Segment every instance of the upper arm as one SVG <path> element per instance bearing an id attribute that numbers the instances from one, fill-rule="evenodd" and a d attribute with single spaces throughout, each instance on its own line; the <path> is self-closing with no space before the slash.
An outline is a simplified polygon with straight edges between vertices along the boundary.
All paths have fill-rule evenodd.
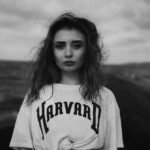
<path id="1" fill-rule="evenodd" d="M 18 148 L 22 150 L 27 149 L 31 150 L 33 146 L 32 141 L 31 123 L 31 111 L 30 106 L 26 105 L 25 100 L 26 102 L 26 96 L 22 104 L 17 117 L 15 125 L 12 136 L 9 146 L 10 148 L 11 146 L 14 150 L 14 148 Z"/>
<path id="2" fill-rule="evenodd" d="M 105 140 L 104 149 L 108 150 L 112 149 L 110 150 L 117 150 L 117 148 L 122 147 L 123 147 L 122 130 L 121 123 L 120 110 L 115 97 L 113 93 L 110 90 L 107 97 L 107 113 L 106 117 L 107 119 L 106 136 Z"/>
<path id="3" fill-rule="evenodd" d="M 30 148 L 25 148 L 19 147 L 21 148 L 13 148 L 11 149 L 18 150 L 33 150 Z"/>

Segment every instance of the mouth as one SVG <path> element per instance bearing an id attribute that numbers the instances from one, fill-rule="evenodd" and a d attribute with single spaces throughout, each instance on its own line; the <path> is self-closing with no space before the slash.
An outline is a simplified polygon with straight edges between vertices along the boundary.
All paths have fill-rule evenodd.
<path id="1" fill-rule="evenodd" d="M 66 61 L 63 63 L 67 66 L 71 66 L 75 64 L 75 62 L 71 61 Z"/>

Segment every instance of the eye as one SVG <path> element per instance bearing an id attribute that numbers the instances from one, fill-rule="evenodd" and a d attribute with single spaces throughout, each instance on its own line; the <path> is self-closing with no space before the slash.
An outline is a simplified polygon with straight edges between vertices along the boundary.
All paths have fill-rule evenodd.
<path id="1" fill-rule="evenodd" d="M 72 46 L 73 48 L 78 49 L 82 47 L 84 45 L 80 43 L 81 44 L 73 44 Z"/>
<path id="2" fill-rule="evenodd" d="M 63 42 L 58 42 L 54 44 L 54 48 L 59 49 L 63 49 L 65 47 L 65 43 Z"/>
<path id="3" fill-rule="evenodd" d="M 84 43 L 82 42 L 74 42 L 73 41 L 72 46 L 74 49 L 79 49 L 83 47 L 84 45 Z"/>

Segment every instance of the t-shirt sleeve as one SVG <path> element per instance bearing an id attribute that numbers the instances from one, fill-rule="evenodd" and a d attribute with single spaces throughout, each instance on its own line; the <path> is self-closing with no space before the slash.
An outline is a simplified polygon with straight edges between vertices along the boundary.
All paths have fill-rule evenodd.
<path id="1" fill-rule="evenodd" d="M 24 99 L 18 114 L 15 125 L 12 136 L 10 143 L 10 145 L 9 146 L 13 148 L 18 147 L 31 148 L 33 147 L 32 144 L 31 126 L 30 122 L 31 120 L 31 118 L 30 105 L 27 105 L 26 100 L 27 102 L 27 94 Z"/>
<path id="2" fill-rule="evenodd" d="M 113 93 L 109 90 L 107 98 L 107 119 L 106 136 L 104 146 L 104 150 L 117 150 L 117 148 L 122 147 L 123 147 L 123 145 L 122 130 L 121 123 L 120 110 L 116 101 L 116 99 Z"/>

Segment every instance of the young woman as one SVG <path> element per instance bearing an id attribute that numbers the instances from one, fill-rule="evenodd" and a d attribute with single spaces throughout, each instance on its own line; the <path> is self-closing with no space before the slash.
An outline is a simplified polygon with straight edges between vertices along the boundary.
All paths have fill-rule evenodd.
<path id="1" fill-rule="evenodd" d="M 41 45 L 36 62 L 36 68 L 33 76 L 32 85 L 29 91 L 26 95 L 18 115 L 10 144 L 11 148 L 22 150 L 32 149 L 37 150 L 90 150 L 94 149 L 103 150 L 115 150 L 119 147 L 123 146 L 121 125 L 120 116 L 120 112 L 113 93 L 104 86 L 105 77 L 101 69 L 102 55 L 102 43 L 99 43 L 99 36 L 95 24 L 84 18 L 78 17 L 70 13 L 65 13 L 58 17 L 52 24 L 49 29 L 47 36 Z"/>

